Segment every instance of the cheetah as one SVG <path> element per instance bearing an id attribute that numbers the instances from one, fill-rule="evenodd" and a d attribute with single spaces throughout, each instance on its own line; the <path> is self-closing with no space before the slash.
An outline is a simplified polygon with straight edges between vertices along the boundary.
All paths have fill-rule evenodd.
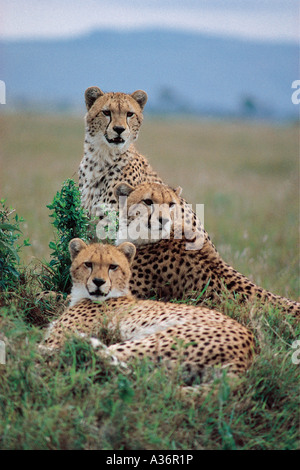
<path id="1" fill-rule="evenodd" d="M 85 92 L 85 101 L 87 109 L 85 120 L 84 154 L 79 166 L 78 174 L 81 197 L 81 204 L 91 218 L 102 219 L 106 208 L 118 211 L 118 201 L 115 196 L 114 190 L 117 184 L 125 181 L 131 185 L 136 186 L 144 182 L 155 183 L 164 183 L 153 169 L 146 158 L 136 151 L 134 144 L 138 137 L 143 118 L 143 110 L 148 98 L 146 92 L 142 90 L 138 90 L 131 94 L 116 92 L 105 93 L 97 87 L 89 87 Z M 184 199 L 180 198 L 180 204 L 184 209 L 186 217 L 190 219 L 194 230 L 189 241 L 191 246 L 200 248 L 208 234 L 204 231 L 203 227 L 190 206 Z"/>
<path id="2" fill-rule="evenodd" d="M 128 364 L 131 360 L 146 358 L 155 363 L 163 362 L 170 371 L 180 364 L 184 379 L 189 383 L 196 377 L 201 378 L 202 373 L 209 367 L 217 366 L 226 368 L 230 373 L 239 374 L 245 371 L 251 364 L 255 351 L 254 337 L 248 329 L 232 319 L 215 310 L 211 310 L 207 308 L 148 300 L 138 300 L 130 293 L 129 284 L 131 272 L 131 265 L 135 255 L 136 248 L 131 242 L 123 242 L 117 247 L 113 245 L 94 243 L 88 245 L 79 238 L 71 240 L 69 247 L 72 262 L 70 270 L 73 284 L 71 294 L 71 305 L 50 327 L 43 346 L 53 351 L 61 348 L 68 334 L 78 334 L 90 337 L 93 345 L 98 348 L 101 343 L 97 338 L 97 334 L 104 323 L 112 331 L 117 329 L 122 341 L 99 350 L 122 364 Z"/>
<path id="3" fill-rule="evenodd" d="M 131 293 L 140 299 L 155 295 L 166 300 L 183 298 L 186 296 L 204 293 L 199 299 L 199 303 L 208 298 L 217 303 L 221 293 L 226 291 L 238 295 L 239 300 L 256 298 L 260 301 L 279 307 L 290 314 L 300 317 L 300 303 L 275 295 L 256 285 L 225 262 L 208 241 L 204 245 L 201 250 L 187 250 L 185 238 L 185 220 L 182 216 L 179 197 L 182 188 L 174 190 L 165 185 L 157 183 L 143 183 L 135 188 L 124 181 L 115 187 L 115 194 L 116 198 L 125 197 L 120 215 L 125 224 L 121 224 L 117 244 L 123 241 L 133 242 L 136 247 L 136 255 L 132 264 L 132 274 L 130 282 Z M 174 217 L 176 206 L 178 211 Z"/>
<path id="4" fill-rule="evenodd" d="M 115 190 L 117 185 L 123 182 L 135 187 L 143 183 L 163 184 L 162 180 L 150 165 L 147 159 L 137 152 L 134 145 L 143 121 L 143 110 L 147 101 L 146 91 L 138 90 L 131 94 L 116 92 L 104 93 L 100 88 L 93 86 L 84 91 L 86 104 L 84 154 L 79 166 L 79 187 L 81 194 L 81 203 L 91 218 L 95 216 L 100 218 L 104 215 L 102 205 L 107 205 L 119 212 L 119 207 Z M 222 280 L 226 280 L 226 287 L 229 291 L 238 293 L 243 298 L 250 298 L 255 294 L 260 300 L 279 303 L 287 312 L 299 314 L 299 304 L 276 296 L 255 285 L 222 260 L 201 222 L 185 200 L 178 194 L 180 207 L 185 216 L 185 224 L 187 228 L 184 239 L 162 239 L 150 244 L 138 245 L 137 253 L 132 267 L 133 271 L 131 287 L 135 296 L 149 298 L 153 292 L 165 300 L 178 299 L 196 289 L 197 295 L 205 291 L 200 300 L 210 296 L 217 300 L 216 296 L 222 289 Z"/>
<path id="5" fill-rule="evenodd" d="M 139 154 L 134 147 L 134 143 L 137 139 L 143 119 L 143 110 L 148 98 L 146 92 L 138 90 L 131 94 L 119 93 L 104 93 L 97 87 L 90 87 L 85 92 L 85 99 L 87 110 L 85 121 L 84 155 L 79 166 L 79 188 L 81 192 L 81 199 L 82 205 L 87 211 L 90 216 L 97 216 L 99 212 L 99 202 L 117 207 L 117 202 L 113 190 L 116 184 L 122 180 L 138 184 L 145 181 L 154 182 L 162 182 L 160 178 L 150 165 L 145 157 Z"/>

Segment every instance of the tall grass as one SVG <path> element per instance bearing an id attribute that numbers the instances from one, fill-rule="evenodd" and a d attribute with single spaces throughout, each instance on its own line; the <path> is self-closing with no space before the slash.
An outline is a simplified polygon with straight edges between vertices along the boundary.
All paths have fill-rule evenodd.
<path id="1" fill-rule="evenodd" d="M 63 307 L 56 299 L 37 300 L 38 273 L 31 259 L 50 257 L 48 246 L 53 237 L 47 206 L 66 178 L 74 178 L 81 156 L 83 137 L 83 123 L 81 119 L 59 116 L 1 115 L 2 138 L 1 193 L 26 221 L 27 225 L 21 227 L 25 237 L 29 237 L 32 246 L 20 253 L 24 266 L 20 282 L 13 291 L 1 295 L 0 310 L 0 340 L 5 346 L 6 364 L 0 364 L 0 449 L 98 449 L 127 450 L 140 449 L 163 450 L 224 449 L 229 450 L 293 450 L 299 448 L 299 368 L 295 343 L 300 335 L 299 325 L 293 318 L 283 318 L 279 312 L 266 306 L 257 309 L 249 305 L 237 306 L 224 296 L 217 307 L 252 330 L 256 338 L 257 354 L 253 364 L 241 378 L 234 379 L 225 373 L 209 371 L 202 385 L 193 389 L 184 387 L 179 370 L 170 377 L 162 365 L 154 367 L 146 361 L 133 363 L 131 373 L 110 366 L 96 355 L 88 342 L 75 337 L 70 339 L 60 353 L 52 356 L 42 354 L 38 347 L 44 333 L 43 327 L 59 315 Z M 298 130 L 295 126 L 277 127 L 264 124 L 151 120 L 146 117 L 138 146 L 169 184 L 182 186 L 185 197 L 190 203 L 205 203 L 205 226 L 225 260 L 260 284 L 276 293 L 298 299 Z M 110 341 L 104 331 L 103 341 Z"/>
<path id="2" fill-rule="evenodd" d="M 299 130 L 296 125 L 278 126 L 261 123 L 213 122 L 186 120 L 153 120 L 146 116 L 137 145 L 138 149 L 145 155 L 168 184 L 183 187 L 183 195 L 194 207 L 197 203 L 205 205 L 205 227 L 223 257 L 240 271 L 264 287 L 282 295 L 298 299 L 298 232 L 299 210 L 298 186 L 299 164 Z M 83 119 L 69 116 L 1 115 L 0 119 L 2 158 L 0 178 L 0 194 L 26 219 L 25 236 L 29 236 L 32 246 L 24 254 L 25 261 L 29 262 L 33 257 L 42 258 L 50 256 L 48 244 L 53 237 L 47 206 L 66 178 L 76 179 L 78 166 L 82 156 L 84 132 Z"/>
<path id="3" fill-rule="evenodd" d="M 153 367 L 145 361 L 133 364 L 131 374 L 113 368 L 96 356 L 89 343 L 77 338 L 69 340 L 62 351 L 55 356 L 42 356 L 36 346 L 42 338 L 42 331 L 24 321 L 18 307 L 10 307 L 1 311 L 0 330 L 6 344 L 7 364 L 1 366 L 0 397 L 0 449 L 85 449 L 118 450 L 148 449 L 157 450 L 197 450 L 201 449 L 232 450 L 291 450 L 299 448 L 299 378 L 296 365 L 291 361 L 292 351 L 289 341 L 299 333 L 291 322 L 282 322 L 282 317 L 274 317 L 271 324 L 263 317 L 252 321 L 253 330 L 259 338 L 261 351 L 246 374 L 235 382 L 224 373 L 210 379 L 210 383 L 194 389 L 184 387 L 179 375 L 169 376 L 162 366 Z"/>

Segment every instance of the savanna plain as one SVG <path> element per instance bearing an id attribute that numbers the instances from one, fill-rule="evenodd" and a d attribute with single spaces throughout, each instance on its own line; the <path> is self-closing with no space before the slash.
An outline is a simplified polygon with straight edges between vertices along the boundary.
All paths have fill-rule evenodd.
<path id="1" fill-rule="evenodd" d="M 193 389 L 184 387 L 179 371 L 171 376 L 167 375 L 162 365 L 154 368 L 146 362 L 133 363 L 131 375 L 113 368 L 97 357 L 88 342 L 74 338 L 50 361 L 36 348 L 44 335 L 44 328 L 60 311 L 55 299 L 46 304 L 38 300 L 40 266 L 50 255 L 49 243 L 55 235 L 47 206 L 67 178 L 77 180 L 77 169 L 82 155 L 84 132 L 83 118 L 75 115 L 0 114 L 1 161 L 0 166 L 0 194 L 24 221 L 20 225 L 24 238 L 29 238 L 30 246 L 25 246 L 20 253 L 21 281 L 13 291 L 0 294 L 0 340 L 5 343 L 6 362 L 0 365 L 0 449 L 202 450 L 294 450 L 299 448 L 299 356 L 295 345 L 300 336 L 299 324 L 293 318 L 285 317 L 274 308 L 244 304 L 239 306 L 224 295 L 216 307 L 252 330 L 257 341 L 257 353 L 251 368 L 238 380 L 233 380 L 223 371 L 211 372 L 206 381 Z M 204 225 L 223 259 L 261 286 L 277 294 L 299 301 L 299 264 L 298 237 L 299 215 L 299 127 L 294 122 L 280 125 L 248 121 L 213 121 L 193 119 L 189 117 L 155 118 L 146 115 L 137 144 L 138 150 L 145 155 L 167 184 L 183 187 L 183 196 L 190 204 L 204 204 Z"/>

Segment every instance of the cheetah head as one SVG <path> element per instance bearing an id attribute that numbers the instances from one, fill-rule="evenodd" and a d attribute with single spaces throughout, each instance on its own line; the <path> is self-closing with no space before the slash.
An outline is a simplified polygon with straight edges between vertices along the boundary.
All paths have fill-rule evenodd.
<path id="1" fill-rule="evenodd" d="M 114 191 L 116 196 L 120 203 L 120 225 L 119 232 L 116 244 L 126 241 L 132 242 L 136 245 L 154 243 L 162 239 L 169 239 L 176 220 L 181 213 L 179 196 L 182 190 L 180 187 L 174 190 L 165 185 L 158 183 L 143 183 L 135 188 L 125 182 L 117 184 Z"/>
<path id="2" fill-rule="evenodd" d="M 71 305 L 73 305 L 81 299 L 86 298 L 96 301 L 103 301 L 112 298 L 123 296 L 129 294 L 130 266 L 134 258 L 136 249 L 134 245 L 128 242 L 124 242 L 118 247 L 106 244 L 94 244 L 88 245 L 78 237 L 70 241 L 69 248 L 72 263 L 70 271 L 73 285 L 71 295 Z"/>
<path id="3" fill-rule="evenodd" d="M 138 90 L 131 94 L 119 93 L 105 93 L 97 87 L 90 87 L 85 92 L 85 100 L 87 109 L 87 113 L 85 118 L 87 129 L 89 136 L 89 143 L 96 146 L 102 145 L 108 150 L 114 153 L 124 153 L 137 138 L 142 123 L 143 117 L 142 111 L 147 101 L 147 95 L 143 90 Z"/>

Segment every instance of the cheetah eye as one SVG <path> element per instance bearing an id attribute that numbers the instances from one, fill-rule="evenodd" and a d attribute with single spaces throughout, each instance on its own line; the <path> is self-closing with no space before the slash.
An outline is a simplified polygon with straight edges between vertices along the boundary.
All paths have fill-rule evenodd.
<path id="1" fill-rule="evenodd" d="M 86 262 L 84 263 L 85 267 L 90 268 L 92 268 L 92 262 Z"/>
<path id="2" fill-rule="evenodd" d="M 102 110 L 102 113 L 106 116 L 111 116 L 111 111 L 109 110 Z"/>
<path id="3" fill-rule="evenodd" d="M 134 114 L 134 112 L 127 112 L 127 117 L 132 117 Z"/>
<path id="4" fill-rule="evenodd" d="M 114 264 L 112 264 L 109 266 L 109 270 L 116 271 L 117 270 L 119 266 Z"/>
<path id="5" fill-rule="evenodd" d="M 153 201 L 150 199 L 146 199 L 142 201 L 147 205 L 150 206 L 153 204 Z"/>
<path id="6" fill-rule="evenodd" d="M 175 202 L 171 202 L 169 205 L 170 208 L 173 208 L 174 207 L 176 203 Z"/>

